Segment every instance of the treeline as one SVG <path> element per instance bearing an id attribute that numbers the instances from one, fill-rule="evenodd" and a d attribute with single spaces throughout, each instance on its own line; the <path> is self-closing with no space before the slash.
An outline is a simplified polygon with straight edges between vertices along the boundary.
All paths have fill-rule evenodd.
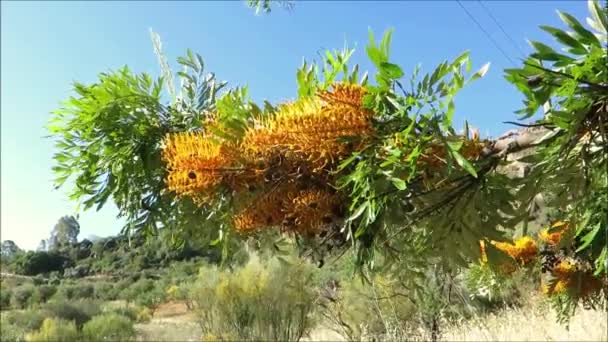
<path id="1" fill-rule="evenodd" d="M 28 276 L 40 276 L 52 278 L 79 278 L 99 274 L 119 276 L 145 270 L 152 270 L 168 266 L 173 262 L 188 260 L 195 258 L 204 258 L 211 263 L 216 263 L 220 261 L 220 252 L 203 244 L 198 244 L 192 240 L 183 241 L 180 245 L 172 244 L 171 239 L 166 237 L 163 232 L 148 238 L 140 234 L 132 236 L 121 235 L 97 239 L 93 241 L 86 239 L 78 241 L 80 227 L 75 217 L 71 216 L 65 216 L 60 219 L 51 232 L 50 238 L 42 241 L 36 251 L 25 251 L 18 247 L 14 241 L 8 240 L 3 241 L 0 247 L 2 272 Z"/>

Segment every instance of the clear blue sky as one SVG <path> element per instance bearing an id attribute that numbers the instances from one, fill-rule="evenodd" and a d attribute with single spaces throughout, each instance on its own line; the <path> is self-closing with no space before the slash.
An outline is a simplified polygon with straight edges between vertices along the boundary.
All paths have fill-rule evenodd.
<path id="1" fill-rule="evenodd" d="M 269 15 L 256 15 L 240 1 L 222 2 L 6 2 L 1 2 L 1 239 L 13 239 L 23 248 L 34 249 L 42 238 L 46 238 L 60 216 L 73 213 L 75 204 L 68 202 L 65 190 L 53 191 L 51 171 L 53 148 L 43 128 L 53 110 L 70 95 L 72 81 L 94 82 L 98 73 L 128 65 L 135 71 L 159 75 L 159 70 L 147 29 L 152 28 L 161 35 L 165 52 L 172 63 L 189 48 L 201 54 L 210 70 L 232 85 L 248 84 L 254 99 L 276 101 L 296 97 L 295 71 L 303 60 L 315 58 L 318 51 L 343 47 L 345 42 L 358 48 L 353 59 L 365 69 L 372 71 L 364 52 L 369 27 L 379 35 L 387 28 L 395 28 L 391 59 L 409 73 L 419 61 L 427 71 L 444 59 L 453 58 L 465 50 L 470 50 L 475 69 L 489 61 L 493 64 L 488 75 L 462 92 L 456 100 L 458 122 L 467 119 L 481 129 L 482 134 L 498 135 L 508 128 L 500 122 L 514 118 L 513 111 L 520 108 L 521 98 L 514 88 L 503 80 L 502 71 L 509 63 L 470 19 L 455 1 L 351 2 L 297 2 L 294 11 L 287 12 L 277 8 Z M 536 27 L 542 24 L 562 27 L 555 10 L 561 9 L 584 21 L 587 14 L 586 1 L 512 1 L 498 2 L 492 1 L 485 4 L 523 51 L 529 52 L 525 39 L 548 41 L 549 37 Z M 103 236 L 117 233 L 122 225 L 115 217 L 116 207 L 108 206 L 100 211 L 81 213 L 81 238 L 91 234 Z M 514 60 L 521 56 L 476 1 L 462 1 L 464 5 Z"/>

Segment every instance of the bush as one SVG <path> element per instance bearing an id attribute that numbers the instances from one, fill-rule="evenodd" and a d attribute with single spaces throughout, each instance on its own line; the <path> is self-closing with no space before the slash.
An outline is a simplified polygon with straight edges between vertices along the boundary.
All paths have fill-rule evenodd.
<path id="1" fill-rule="evenodd" d="M 0 293 L 0 310 L 5 310 L 10 308 L 12 293 L 13 292 L 9 289 L 4 289 L 4 287 Z"/>
<path id="2" fill-rule="evenodd" d="M 95 298 L 106 301 L 110 301 L 115 300 L 118 298 L 119 293 L 117 289 L 113 284 L 106 282 L 100 282 L 95 284 L 94 290 L 94 294 Z"/>
<path id="3" fill-rule="evenodd" d="M 69 302 L 59 299 L 48 303 L 42 308 L 47 312 L 49 316 L 70 321 L 74 321 L 76 325 L 79 329 L 94 316 L 98 315 L 101 311 L 99 303 L 93 300 L 82 300 L 74 302 Z"/>
<path id="4" fill-rule="evenodd" d="M 39 331 L 34 332 L 26 335 L 26 341 L 42 342 L 51 341 L 55 342 L 59 341 L 63 342 L 74 341 L 78 341 L 78 333 L 75 323 L 63 320 L 47 318 L 44 321 Z"/>
<path id="5" fill-rule="evenodd" d="M 134 322 L 138 320 L 139 308 L 131 306 L 117 306 L 119 307 L 106 308 L 108 309 L 104 310 L 104 314 L 116 314 L 122 316 L 123 316 Z"/>
<path id="6" fill-rule="evenodd" d="M 25 339 L 26 332 L 23 328 L 16 325 L 4 322 L 0 322 L 1 327 L 0 342 L 11 342 L 24 341 Z"/>
<path id="7" fill-rule="evenodd" d="M 137 313 L 136 318 L 136 322 L 144 323 L 150 321 L 152 317 L 152 312 L 149 308 L 145 307 L 142 307 Z"/>
<path id="8" fill-rule="evenodd" d="M 44 303 L 48 301 L 57 291 L 56 287 L 52 285 L 42 285 L 38 287 L 37 287 L 36 291 L 37 295 L 37 299 L 39 300 L 39 303 Z"/>
<path id="9" fill-rule="evenodd" d="M 83 332 L 84 339 L 88 341 L 125 341 L 133 339 L 135 336 L 135 330 L 133 326 L 133 321 L 126 317 L 115 313 L 106 313 L 95 317 L 84 325 Z"/>
<path id="10" fill-rule="evenodd" d="M 285 266 L 273 259 L 268 265 L 261 266 L 255 257 L 243 268 L 233 273 L 222 274 L 216 269 L 201 270 L 201 274 L 190 293 L 196 305 L 195 311 L 198 316 L 203 335 L 208 336 L 216 336 L 221 339 L 240 340 L 299 340 L 309 331 L 312 325 L 311 315 L 314 305 L 315 296 L 311 285 L 311 269 L 306 265 L 295 265 Z"/>
<path id="11" fill-rule="evenodd" d="M 45 317 L 44 313 L 38 310 L 24 310 L 20 311 L 14 310 L 12 311 L 3 312 L 0 321 L 2 325 L 2 330 L 0 335 L 4 335 L 4 329 L 5 325 L 9 325 L 18 330 L 24 332 L 22 333 L 39 329 L 43 322 L 46 317 Z"/>
<path id="12" fill-rule="evenodd" d="M 17 274 L 32 275 L 36 275 L 56 271 L 63 272 L 64 267 L 70 263 L 70 260 L 56 252 L 37 251 L 35 252 L 31 251 L 19 256 L 15 261 L 15 270 Z"/>
<path id="13" fill-rule="evenodd" d="M 14 289 L 13 294 L 11 299 L 11 303 L 13 307 L 18 309 L 22 309 L 27 307 L 35 291 L 35 287 L 30 284 L 25 284 Z"/>
<path id="14" fill-rule="evenodd" d="M 94 287 L 90 284 L 81 284 L 77 285 L 74 285 L 73 298 L 76 299 L 90 299 L 94 298 Z"/>
<path id="15" fill-rule="evenodd" d="M 58 292 L 59 296 L 69 300 L 76 299 L 89 299 L 94 298 L 95 291 L 93 286 L 89 284 L 77 284 L 71 285 L 65 284 L 58 288 Z"/>

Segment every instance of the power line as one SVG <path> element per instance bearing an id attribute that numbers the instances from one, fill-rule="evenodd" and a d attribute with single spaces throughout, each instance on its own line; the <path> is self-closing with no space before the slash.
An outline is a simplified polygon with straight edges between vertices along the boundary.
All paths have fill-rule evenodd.
<path id="1" fill-rule="evenodd" d="M 488 15 L 494 22 L 508 39 L 515 48 L 520 52 L 522 56 L 526 55 L 516 42 L 514 40 L 506 31 L 491 12 L 483 3 L 481 0 L 477 0 L 477 1 Z"/>
<path id="2" fill-rule="evenodd" d="M 510 63 L 514 66 L 516 65 L 516 64 L 491 36 L 483 27 L 472 15 L 462 4 L 460 0 L 456 0 L 456 1 L 469 17 L 478 27 L 487 37 L 493 44 Z"/>

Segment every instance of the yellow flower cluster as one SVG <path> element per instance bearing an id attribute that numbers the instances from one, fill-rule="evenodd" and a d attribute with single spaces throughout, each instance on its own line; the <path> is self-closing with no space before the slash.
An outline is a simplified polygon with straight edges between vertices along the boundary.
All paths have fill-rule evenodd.
<path id="1" fill-rule="evenodd" d="M 541 285 L 541 289 L 543 293 L 549 296 L 565 293 L 569 293 L 579 298 L 584 298 L 594 293 L 602 288 L 602 282 L 588 270 L 583 270 L 579 262 L 572 259 L 564 258 L 559 260 L 550 272 L 552 276 L 553 281 L 544 281 Z"/>
<path id="2" fill-rule="evenodd" d="M 177 134 L 171 134 L 166 137 L 162 156 L 167 163 L 168 174 L 167 183 L 169 189 L 181 195 L 187 195 L 199 198 L 201 194 L 207 193 L 222 182 L 224 176 L 232 163 L 232 154 L 229 148 L 213 140 L 206 134 L 199 132 L 189 132 Z"/>
<path id="3" fill-rule="evenodd" d="M 240 211 L 234 218 L 234 225 L 237 230 L 242 233 L 254 232 L 262 228 L 276 226 L 287 232 L 296 232 L 302 234 L 315 234 L 324 226 L 331 224 L 338 217 L 341 204 L 336 194 L 323 190 L 297 190 L 293 183 L 279 187 L 276 191 L 269 192 L 261 196 L 251 205 Z"/>
<path id="4" fill-rule="evenodd" d="M 258 120 L 253 126 L 248 129 L 242 143 L 244 150 L 255 157 L 272 155 L 277 150 L 283 152 L 287 158 L 298 158 L 310 162 L 314 171 L 321 171 L 338 158 L 352 151 L 353 147 L 338 140 L 343 137 L 351 137 L 360 138 L 368 136 L 371 132 L 371 119 L 372 113 L 362 107 L 362 100 L 366 92 L 365 88 L 353 84 L 339 83 L 334 85 L 332 91 L 319 93 L 319 96 L 284 105 L 271 117 Z"/>
<path id="5" fill-rule="evenodd" d="M 292 199 L 290 204 L 287 208 L 284 224 L 288 230 L 295 231 L 302 233 L 317 233 L 323 226 L 331 224 L 336 218 L 340 216 L 340 211 L 341 203 L 336 195 L 327 191 L 313 190 L 305 190 L 300 192 Z"/>
<path id="6" fill-rule="evenodd" d="M 432 144 L 425 149 L 418 160 L 418 165 L 430 171 L 439 169 L 447 164 L 447 152 L 445 144 L 442 142 L 438 142 Z M 480 140 L 478 135 L 476 135 L 470 140 L 467 136 L 462 137 L 462 145 L 458 153 L 468 160 L 476 160 L 480 157 L 482 150 L 490 143 L 486 140 Z"/>
<path id="7" fill-rule="evenodd" d="M 551 246 L 557 246 L 560 242 L 564 233 L 565 233 L 571 228 L 568 222 L 561 221 L 557 221 L 552 224 L 549 228 L 545 228 L 540 231 L 539 235 L 539 239 L 545 243 Z"/>
<path id="8" fill-rule="evenodd" d="M 544 277 L 541 283 L 541 289 L 543 293 L 549 296 L 566 293 L 579 298 L 584 298 L 607 286 L 599 279 L 593 275 L 590 267 L 585 267 L 582 261 L 561 256 L 556 254 L 556 249 L 564 235 L 571 227 L 569 223 L 564 221 L 556 221 L 548 228 L 542 230 L 539 234 L 539 239 L 553 249 L 548 258 L 543 260 L 543 266 L 549 273 L 549 277 Z M 530 237 L 525 236 L 510 242 L 489 241 L 492 245 L 515 260 L 522 266 L 529 264 L 534 261 L 538 254 L 537 242 Z M 483 265 L 488 263 L 485 241 L 481 239 L 480 244 L 481 256 L 480 261 Z M 511 264 L 498 265 L 501 273 L 509 274 L 515 271 L 515 266 Z"/>
<path id="9" fill-rule="evenodd" d="M 522 265 L 526 265 L 535 259 L 538 252 L 538 248 L 536 242 L 532 238 L 527 236 L 524 236 L 517 239 L 512 243 L 498 242 L 492 241 L 492 244 L 498 249 L 504 252 L 516 260 Z"/>

